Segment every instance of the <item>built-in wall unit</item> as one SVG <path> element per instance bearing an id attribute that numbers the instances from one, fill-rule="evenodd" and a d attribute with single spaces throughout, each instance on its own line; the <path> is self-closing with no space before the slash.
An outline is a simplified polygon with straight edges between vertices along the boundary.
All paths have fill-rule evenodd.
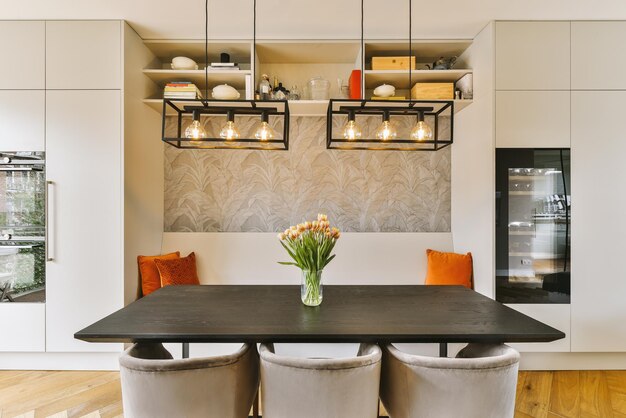
<path id="1" fill-rule="evenodd" d="M 31 64 L 19 70 L 7 65 L 0 68 L 0 315 L 4 320 L 0 342 L 0 369 L 116 369 L 122 344 L 81 342 L 74 333 L 132 302 L 140 295 L 136 256 L 195 251 L 201 284 L 299 284 L 298 270 L 277 264 L 286 259 L 275 233 L 324 212 L 343 231 L 336 258 L 323 272 L 326 284 L 423 284 L 426 273 L 426 249 L 473 253 L 473 289 L 567 333 L 566 338 L 547 344 L 519 344 L 523 368 L 617 368 L 626 366 L 626 333 L 623 328 L 625 283 L 620 272 L 620 240 L 626 233 L 622 217 L 626 203 L 620 191 L 626 172 L 620 158 L 626 151 L 619 124 L 626 86 L 620 70 L 626 62 L 625 22 L 492 21 L 474 36 L 464 39 L 431 39 L 427 36 L 408 38 L 403 27 L 365 29 L 360 42 L 357 22 L 319 39 L 311 35 L 253 37 L 250 24 L 210 38 L 206 58 L 204 39 L 140 37 L 126 21 L 0 21 L 0 54 Z M 408 98 L 416 83 L 445 83 L 454 95 L 430 101 L 453 104 L 454 112 L 438 126 L 455 140 L 439 151 L 338 150 L 328 147 L 329 103 L 353 94 L 370 103 L 379 85 L 394 85 L 396 96 Z M 289 149 L 180 149 L 162 140 L 165 134 L 183 132 L 194 123 L 191 114 L 177 127 L 176 110 L 163 104 L 166 84 L 194 84 L 202 96 L 211 99 L 214 87 L 231 85 L 241 101 L 255 99 L 264 75 L 287 90 Z M 219 132 L 230 116 L 228 112 L 196 121 L 212 132 Z M 174 57 L 187 57 L 196 62 L 189 69 L 172 68 Z M 319 98 L 313 80 L 325 80 L 329 92 Z M 242 132 L 260 120 L 236 119 Z M 412 52 L 416 65 L 392 62 Z M 192 355 L 221 349 L 191 345 Z M 376 62 L 381 59 L 400 68 L 382 70 Z M 364 123 L 364 131 L 375 131 L 381 120 Z M 440 57 L 457 57 L 455 63 L 438 62 Z M 207 62 L 226 64 L 203 71 Z M 399 124 L 401 131 L 410 132 L 410 124 Z M 179 345 L 168 347 L 180 357 Z"/>
<path id="2" fill-rule="evenodd" d="M 3 319 L 3 337 L 0 341 L 0 368 L 35 369 L 91 369 L 116 368 L 122 344 L 87 344 L 74 338 L 75 331 L 124 306 L 124 248 L 139 251 L 132 238 L 125 240 L 125 201 L 129 207 L 126 218 L 133 233 L 152 238 L 158 248 L 160 235 L 150 237 L 141 224 L 149 223 L 150 207 L 146 205 L 145 191 L 132 187 L 144 157 L 149 156 L 150 146 L 142 147 L 141 154 L 134 154 L 131 146 L 125 157 L 137 158 L 131 165 L 129 187 L 124 186 L 125 139 L 135 138 L 132 133 L 153 115 L 143 110 L 143 63 L 137 55 L 144 43 L 131 51 L 133 41 L 140 39 L 127 24 L 119 20 L 101 21 L 59 21 L 0 21 L 0 52 L 16 60 L 29 63 L 27 67 L 4 66 L 0 73 L 0 132 L 2 217 L 1 265 L 2 269 L 0 315 Z M 162 146 L 155 140 L 157 169 L 142 181 L 160 183 Z M 156 231 L 160 231 L 162 190 L 157 187 L 159 198 L 155 201 Z M 140 75 L 139 83 L 128 83 L 134 72 Z M 132 107 L 133 94 L 142 107 Z M 133 210 L 141 210 L 141 216 L 133 217 Z M 124 123 L 129 116 L 137 125 Z M 124 71 L 132 63 L 137 69 Z M 142 133 L 151 132 L 149 124 Z"/>
<path id="3" fill-rule="evenodd" d="M 615 221 L 626 207 L 617 190 L 626 173 L 616 159 L 625 151 L 618 129 L 620 103 L 624 81 L 614 66 L 597 65 L 597 59 L 607 53 L 616 64 L 626 59 L 618 39 L 626 34 L 626 22 L 578 22 L 558 21 L 524 22 L 503 21 L 495 23 L 495 194 L 495 275 L 496 299 L 518 310 L 566 332 L 566 339 L 543 345 L 527 344 L 517 346 L 523 351 L 549 351 L 572 354 L 559 356 L 525 355 L 526 367 L 541 367 L 551 359 L 553 367 L 589 367 L 598 357 L 579 353 L 624 351 L 626 334 L 620 324 L 625 312 L 619 296 L 624 288 L 618 272 L 619 248 L 616 238 L 625 232 L 623 222 Z M 611 195 L 610 204 L 602 197 Z"/>

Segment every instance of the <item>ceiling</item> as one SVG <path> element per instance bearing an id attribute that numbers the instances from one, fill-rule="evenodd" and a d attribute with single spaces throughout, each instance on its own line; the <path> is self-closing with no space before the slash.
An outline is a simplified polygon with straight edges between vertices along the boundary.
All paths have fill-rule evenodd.
<path id="1" fill-rule="evenodd" d="M 491 20 L 626 20 L 626 1 L 622 0 L 439 0 L 435 1 L 413 0 L 413 38 L 472 38 Z M 126 19 L 143 39 L 198 39 L 204 37 L 204 0 L 0 0 L 0 19 Z M 292 38 L 323 39 L 360 38 L 360 0 L 257 0 L 258 8 L 257 32 L 260 39 Z M 212 38 L 235 39 L 252 37 L 252 0 L 210 0 L 210 34 Z M 406 37 L 408 0 L 365 0 L 365 37 L 369 39 Z"/>

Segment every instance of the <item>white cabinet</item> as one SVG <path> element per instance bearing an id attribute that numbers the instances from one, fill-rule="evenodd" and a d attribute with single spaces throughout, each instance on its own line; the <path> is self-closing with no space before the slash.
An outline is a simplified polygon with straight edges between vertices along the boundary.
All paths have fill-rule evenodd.
<path id="1" fill-rule="evenodd" d="M 45 143 L 45 90 L 0 90 L 0 151 L 44 151 Z"/>
<path id="2" fill-rule="evenodd" d="M 2 59 L 2 65 L 0 65 L 0 89 L 45 89 L 45 23 L 41 21 L 0 21 L 0 55 Z"/>
<path id="3" fill-rule="evenodd" d="M 570 22 L 496 22 L 496 90 L 570 90 Z"/>
<path id="4" fill-rule="evenodd" d="M 623 70 L 626 66 L 626 48 L 624 44 L 626 37 L 626 22 L 612 22 L 572 22 L 571 47 L 572 73 L 572 90 L 601 90 L 626 89 L 626 78 Z"/>
<path id="5" fill-rule="evenodd" d="M 46 89 L 121 89 L 121 21 L 48 21 L 46 25 Z"/>
<path id="6" fill-rule="evenodd" d="M 605 91 L 585 92 L 572 92 L 572 193 L 576 202 L 572 210 L 572 351 L 585 352 L 599 351 L 609 352 L 626 351 L 626 276 L 624 268 L 624 239 L 626 235 L 626 194 L 624 190 L 626 179 L 626 143 L 623 124 L 623 108 L 626 101 L 626 91 Z"/>
<path id="7" fill-rule="evenodd" d="M 496 146 L 500 148 L 570 148 L 570 91 L 496 91 Z"/>
<path id="8" fill-rule="evenodd" d="M 45 351 L 45 303 L 5 303 L 0 303 L 0 317 L 2 321 L 0 344 L 0 352 L 41 352 Z"/>
<path id="9" fill-rule="evenodd" d="M 47 176 L 52 183 L 49 187 L 49 254 L 54 260 L 47 262 L 47 313 L 46 317 L 47 337 L 47 351 L 58 352 L 89 351 L 117 351 L 121 344 L 95 344 L 74 340 L 73 333 L 123 307 L 123 233 L 121 119 L 121 91 L 106 90 L 94 91 L 82 90 L 77 91 L 48 91 L 46 100 Z"/>

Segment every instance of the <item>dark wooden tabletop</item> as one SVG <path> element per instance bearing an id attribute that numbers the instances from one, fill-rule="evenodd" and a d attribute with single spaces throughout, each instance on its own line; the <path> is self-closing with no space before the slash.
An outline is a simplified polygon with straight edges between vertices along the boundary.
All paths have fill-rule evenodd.
<path id="1" fill-rule="evenodd" d="M 324 286 L 324 302 L 318 307 L 307 307 L 300 302 L 300 286 L 258 285 L 207 285 L 203 286 L 171 286 L 165 287 L 129 305 L 76 333 L 75 338 L 91 342 L 129 342 L 148 341 L 171 342 L 438 342 L 548 342 L 566 337 L 564 333 L 505 306 L 474 291 L 455 286 Z"/>

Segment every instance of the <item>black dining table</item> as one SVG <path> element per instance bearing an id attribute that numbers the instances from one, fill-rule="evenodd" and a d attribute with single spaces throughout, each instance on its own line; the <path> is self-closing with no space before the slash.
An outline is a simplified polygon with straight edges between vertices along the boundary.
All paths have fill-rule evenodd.
<path id="1" fill-rule="evenodd" d="M 458 286 L 393 285 L 325 285 L 323 291 L 323 303 L 317 307 L 307 307 L 300 301 L 300 287 L 291 285 L 202 285 L 198 286 L 167 286 L 140 299 L 75 333 L 75 338 L 90 342 L 174 342 L 185 343 L 184 355 L 188 354 L 188 343 L 232 342 L 271 343 L 440 343 L 440 355 L 446 355 L 447 343 L 480 343 L 549 342 L 564 338 L 564 333 L 472 290 Z"/>

